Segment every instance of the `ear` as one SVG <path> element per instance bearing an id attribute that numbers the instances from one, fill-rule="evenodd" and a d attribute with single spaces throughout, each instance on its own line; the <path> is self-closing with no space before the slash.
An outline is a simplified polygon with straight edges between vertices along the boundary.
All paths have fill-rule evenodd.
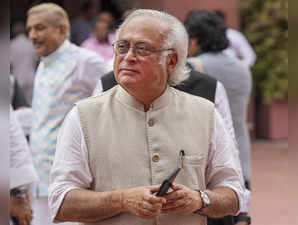
<path id="1" fill-rule="evenodd" d="M 59 26 L 59 30 L 62 35 L 65 36 L 67 35 L 68 30 L 66 25 L 63 24 Z"/>
<path id="2" fill-rule="evenodd" d="M 167 57 L 166 66 L 167 64 L 167 72 L 168 74 L 172 73 L 172 72 L 175 68 L 178 61 L 178 56 L 176 52 L 172 52 L 174 53 L 170 53 Z"/>
<path id="3" fill-rule="evenodd" d="M 200 47 L 196 38 L 190 38 L 189 42 L 188 55 L 190 57 L 196 56 L 200 51 Z"/>

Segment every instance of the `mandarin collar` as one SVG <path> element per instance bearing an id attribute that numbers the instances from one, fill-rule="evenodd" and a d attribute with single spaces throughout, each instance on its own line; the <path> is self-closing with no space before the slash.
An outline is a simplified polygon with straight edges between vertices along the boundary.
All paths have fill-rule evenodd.
<path id="1" fill-rule="evenodd" d="M 139 101 L 133 96 L 130 94 L 123 88 L 119 85 L 117 85 L 117 87 L 116 98 L 123 103 L 127 105 L 140 111 L 144 112 L 144 104 Z M 157 98 L 152 102 L 148 111 L 155 111 L 159 109 L 163 108 L 170 104 L 174 93 L 173 92 L 172 88 L 167 85 L 166 89 L 163 93 L 162 95 Z"/>
<path id="2" fill-rule="evenodd" d="M 70 42 L 67 38 L 59 48 L 58 48 L 53 52 L 47 56 L 43 57 L 41 57 L 41 61 L 46 65 L 50 64 L 52 62 L 60 56 L 61 56 L 64 51 L 69 47 L 71 43 Z"/>

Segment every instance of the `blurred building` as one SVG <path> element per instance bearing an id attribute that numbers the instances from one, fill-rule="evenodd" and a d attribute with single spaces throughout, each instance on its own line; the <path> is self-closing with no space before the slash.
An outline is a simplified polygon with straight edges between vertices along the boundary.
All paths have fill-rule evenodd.
<path id="1" fill-rule="evenodd" d="M 222 10 L 226 15 L 226 22 L 228 26 L 235 29 L 239 29 L 240 25 L 240 8 L 241 0 L 229 0 L 227 5 L 227 1 L 209 0 L 182 0 L 184 1 L 176 0 L 102 0 L 51 0 L 53 1 L 45 0 L 24 0 L 20 1 L 16 0 L 11 0 L 11 10 L 10 15 L 11 23 L 17 20 L 26 20 L 26 12 L 33 5 L 45 2 L 53 2 L 63 7 L 68 12 L 70 19 L 72 19 L 80 15 L 80 8 L 83 2 L 88 1 L 92 1 L 96 6 L 99 11 L 104 10 L 111 11 L 115 18 L 117 23 L 121 22 L 122 14 L 127 10 L 134 8 L 147 8 L 163 10 L 168 12 L 178 17 L 182 21 L 184 21 L 186 15 L 190 10 L 195 9 Z M 254 136 L 254 122 L 255 118 L 254 113 L 254 101 L 252 101 L 249 106 L 248 121 L 252 136 Z"/>
<path id="2" fill-rule="evenodd" d="M 182 0 L 184 1 L 176 0 L 177 1 L 169 0 L 149 0 L 151 1 L 143 0 L 88 0 L 94 2 L 99 10 L 108 10 L 112 12 L 118 20 L 120 19 L 123 12 L 129 9 L 134 8 L 146 8 L 159 9 L 164 10 L 176 16 L 182 20 L 184 20 L 185 16 L 189 10 L 194 9 L 220 9 L 226 13 L 227 17 L 227 22 L 230 27 L 235 28 L 239 28 L 239 16 L 240 0 L 230 0 L 228 5 L 226 1 L 208 0 Z M 53 1 L 45 0 L 11 0 L 10 16 L 12 22 L 16 20 L 25 20 L 27 10 L 33 5 L 45 2 L 52 2 L 57 4 L 65 8 L 69 15 L 71 19 L 79 15 L 80 10 L 80 6 L 87 0 L 52 0 Z"/>

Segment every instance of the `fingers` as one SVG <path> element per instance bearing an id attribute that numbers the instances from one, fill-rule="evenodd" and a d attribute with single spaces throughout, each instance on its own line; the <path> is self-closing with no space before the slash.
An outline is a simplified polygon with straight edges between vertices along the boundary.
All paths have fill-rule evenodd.
<path id="1" fill-rule="evenodd" d="M 28 224 L 29 225 L 30 225 L 30 224 L 33 218 L 32 211 L 32 209 L 29 215 L 28 213 L 26 216 L 26 220 Z"/>
<path id="2" fill-rule="evenodd" d="M 19 219 L 18 221 L 20 225 L 29 225 L 24 217 L 23 219 Z"/>
<path id="3" fill-rule="evenodd" d="M 161 212 L 162 206 L 165 202 L 166 204 L 166 199 L 155 196 L 151 192 L 157 190 L 159 186 L 153 186 L 151 187 L 141 187 L 132 189 L 128 189 L 123 192 L 124 193 L 123 197 L 124 209 L 125 210 L 133 214 L 142 218 L 152 218 L 156 217 L 157 214 Z"/>
<path id="4" fill-rule="evenodd" d="M 18 221 L 20 225 L 30 225 L 31 222 L 33 218 L 32 213 L 26 212 L 28 213 L 25 213 L 21 215 L 18 217 Z"/>
<path id="5" fill-rule="evenodd" d="M 146 209 L 140 209 L 136 214 L 136 216 L 138 216 L 145 219 L 151 219 L 156 217 L 157 215 L 157 213 L 156 212 L 152 212 Z"/>
<path id="6" fill-rule="evenodd" d="M 175 191 L 169 193 L 164 196 L 165 197 L 167 201 L 176 200 L 174 199 L 179 199 L 187 197 L 187 192 L 185 190 L 178 189 L 174 190 Z"/>
<path id="7" fill-rule="evenodd" d="M 189 204 L 190 204 L 190 199 L 179 199 L 179 200 L 171 202 L 166 203 L 168 204 L 163 205 L 163 210 L 171 209 L 173 208 L 184 207 Z"/>
<path id="8" fill-rule="evenodd" d="M 162 207 L 162 204 L 158 203 L 152 204 L 146 201 L 141 201 L 143 202 L 139 203 L 138 208 L 136 215 L 142 218 L 149 219 L 156 217 L 161 211 Z"/>
<path id="9" fill-rule="evenodd" d="M 174 191 L 178 190 L 182 190 L 184 187 L 184 186 L 180 184 L 176 184 L 172 183 L 171 186 L 171 187 Z"/>
<path id="10" fill-rule="evenodd" d="M 148 202 L 144 201 L 140 207 L 141 208 L 145 209 L 151 212 L 152 213 L 160 212 L 162 207 L 162 204 L 152 204 Z"/>
<path id="11" fill-rule="evenodd" d="M 172 186 L 173 191 L 165 196 L 166 200 L 167 198 L 167 202 L 164 206 L 163 204 L 162 213 L 173 214 L 189 214 L 193 212 L 199 208 L 199 198 L 197 192 L 194 191 L 182 185 L 173 185 L 173 188 Z"/>
<path id="12" fill-rule="evenodd" d="M 165 204 L 166 202 L 166 198 L 162 197 L 158 197 L 151 194 L 149 195 L 144 196 L 144 200 L 150 203 L 155 204 Z"/>
<path id="13" fill-rule="evenodd" d="M 149 186 L 148 189 L 152 192 L 150 193 L 154 193 L 158 191 L 160 187 L 160 185 L 152 185 L 154 186 Z"/>
<path id="14" fill-rule="evenodd" d="M 18 220 L 19 224 L 22 225 L 30 225 L 31 219 L 29 222 L 28 220 L 26 214 L 25 216 L 19 217 Z"/>

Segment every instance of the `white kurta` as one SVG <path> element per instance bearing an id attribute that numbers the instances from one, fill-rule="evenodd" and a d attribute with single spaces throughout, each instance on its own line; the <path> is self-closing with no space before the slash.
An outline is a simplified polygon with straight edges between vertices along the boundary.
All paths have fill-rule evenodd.
<path id="1" fill-rule="evenodd" d="M 96 83 L 100 76 L 106 73 L 103 61 L 99 56 L 89 50 L 78 47 L 66 40 L 57 50 L 46 57 L 42 58 L 37 71 L 35 80 L 32 107 L 34 114 L 30 142 L 33 154 L 34 164 L 38 172 L 41 181 L 38 187 L 38 196 L 47 196 L 50 169 L 55 155 L 56 142 L 58 130 L 65 116 L 77 101 L 91 95 Z"/>

